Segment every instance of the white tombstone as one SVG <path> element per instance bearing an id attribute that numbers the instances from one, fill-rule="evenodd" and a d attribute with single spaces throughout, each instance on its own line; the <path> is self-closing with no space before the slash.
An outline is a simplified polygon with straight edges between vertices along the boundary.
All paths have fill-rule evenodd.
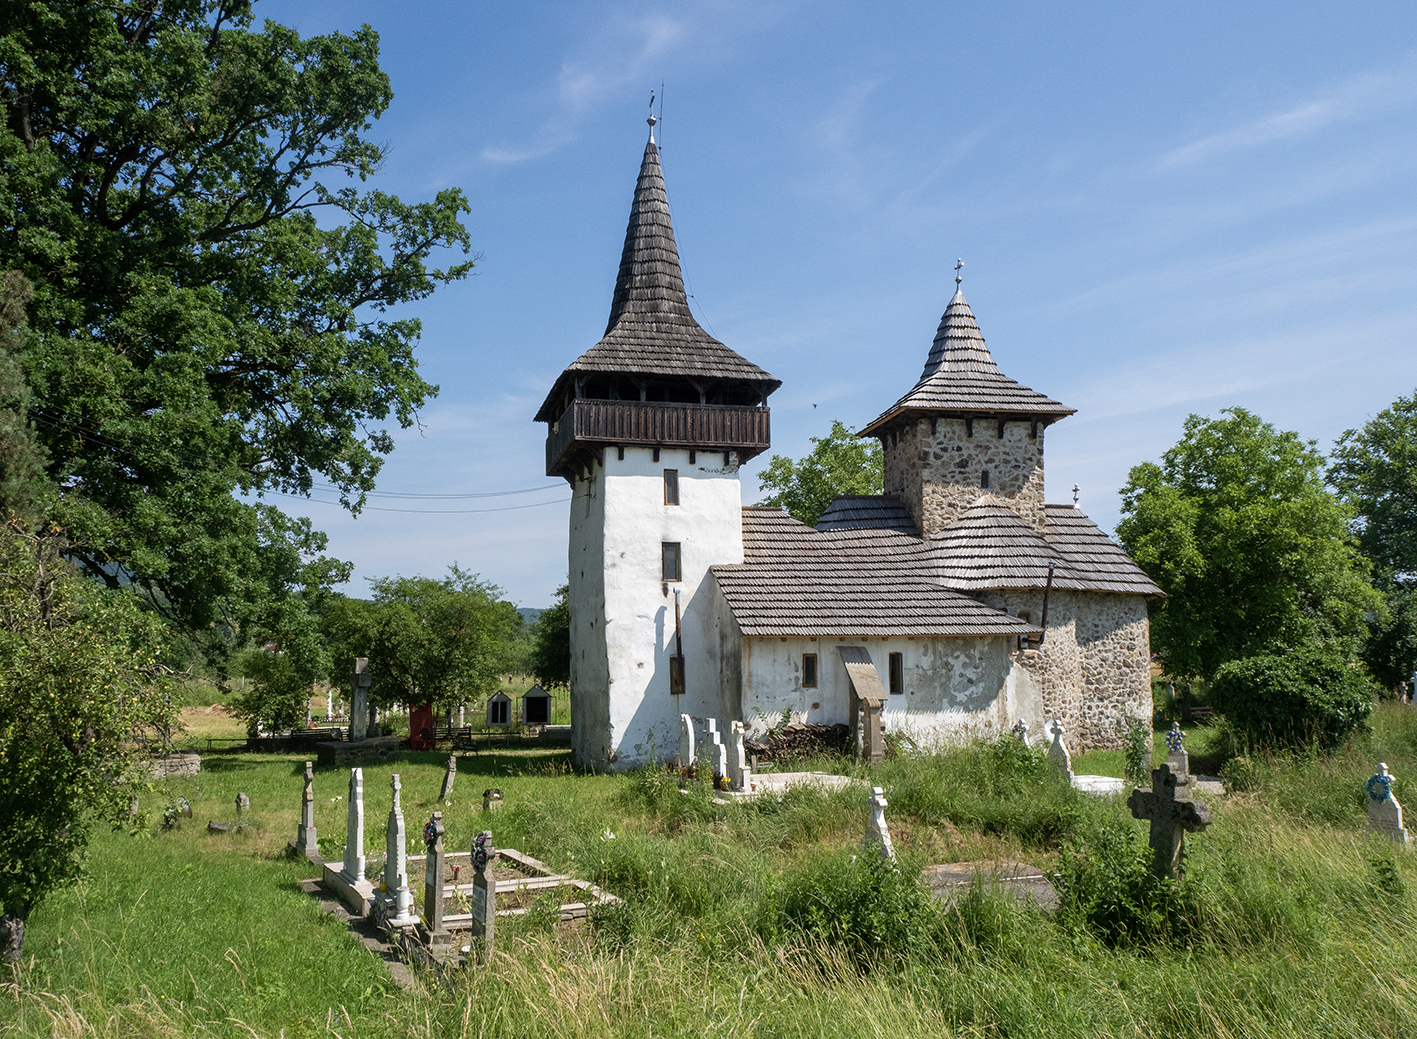
<path id="1" fill-rule="evenodd" d="M 1183 745 L 1183 741 L 1186 734 L 1179 729 L 1178 723 L 1174 722 L 1165 738 L 1168 750 L 1167 762 L 1173 775 L 1177 778 L 1178 783 L 1184 784 L 1189 781 L 1188 754 Z"/>
<path id="2" fill-rule="evenodd" d="M 727 774 L 734 790 L 747 791 L 751 789 L 751 771 L 746 754 L 744 744 L 746 733 L 746 727 L 743 722 L 733 721 L 730 725 L 730 739 L 727 747 L 728 767 Z"/>
<path id="3" fill-rule="evenodd" d="M 333 690 L 327 691 L 327 710 L 326 721 L 327 723 L 334 717 L 334 697 Z"/>
<path id="4" fill-rule="evenodd" d="M 1063 742 L 1064 729 L 1059 721 L 1055 717 L 1045 728 L 1045 733 L 1050 737 L 1051 742 L 1047 752 L 1047 760 L 1057 773 L 1070 783 L 1073 777 L 1070 754 Z"/>
<path id="5" fill-rule="evenodd" d="M 1379 771 L 1367 781 L 1369 831 L 1386 836 L 1405 846 L 1411 845 L 1411 839 L 1403 824 L 1403 815 L 1400 803 L 1392 796 L 1391 789 L 1394 778 L 1389 772 L 1386 763 L 1380 763 Z"/>
<path id="6" fill-rule="evenodd" d="M 355 768 L 351 770 L 347 803 L 347 835 L 343 853 L 343 866 L 342 873 L 347 881 L 353 884 L 363 879 L 366 866 L 363 843 L 364 810 L 362 769 Z"/>
<path id="7" fill-rule="evenodd" d="M 696 755 L 694 725 L 692 717 L 687 714 L 681 714 L 677 763 L 681 769 L 692 769 L 696 762 Z"/>
<path id="8" fill-rule="evenodd" d="M 391 778 L 393 801 L 386 834 L 386 859 L 384 880 L 389 899 L 387 924 L 398 927 L 413 927 L 418 919 L 413 910 L 413 897 L 408 884 L 406 853 L 406 838 L 405 823 L 401 809 L 401 783 L 399 774 L 394 774 Z"/>
<path id="9" fill-rule="evenodd" d="M 873 788 L 869 803 L 869 813 L 863 847 L 867 852 L 874 852 L 888 862 L 894 862 L 896 857 L 884 811 L 888 804 L 884 796 L 882 787 L 877 786 Z"/>
<path id="10" fill-rule="evenodd" d="M 706 723 L 710 757 L 715 780 L 728 776 L 728 771 L 727 749 L 723 743 L 717 727 L 717 719 L 709 718 Z"/>

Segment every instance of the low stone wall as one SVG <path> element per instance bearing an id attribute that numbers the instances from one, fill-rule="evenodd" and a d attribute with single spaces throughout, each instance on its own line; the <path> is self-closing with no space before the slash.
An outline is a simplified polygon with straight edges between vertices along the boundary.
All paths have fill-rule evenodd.
<path id="1" fill-rule="evenodd" d="M 402 738 L 395 736 L 366 739 L 361 742 L 324 742 L 316 746 L 317 760 L 321 766 L 339 766 L 354 765 L 371 758 L 386 757 L 398 751 L 402 742 Z"/>
<path id="2" fill-rule="evenodd" d="M 201 759 L 198 754 L 189 752 L 175 752 L 144 763 L 140 767 L 148 772 L 152 779 L 160 780 L 175 776 L 186 776 L 199 774 L 201 769 Z"/>

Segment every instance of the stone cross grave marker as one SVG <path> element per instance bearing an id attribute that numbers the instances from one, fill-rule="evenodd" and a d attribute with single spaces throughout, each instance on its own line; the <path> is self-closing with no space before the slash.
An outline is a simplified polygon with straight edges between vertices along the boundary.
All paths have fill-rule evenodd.
<path id="1" fill-rule="evenodd" d="M 867 852 L 874 852 L 887 861 L 894 862 L 896 857 L 891 837 L 884 813 L 888 803 L 884 796 L 882 787 L 873 787 L 869 803 L 869 811 L 863 847 Z"/>
<path id="2" fill-rule="evenodd" d="M 425 863 L 423 924 L 430 939 L 445 937 L 447 933 L 443 925 L 444 905 L 445 852 L 443 839 L 445 833 L 441 811 L 435 811 L 430 821 L 426 824 L 423 835 L 427 850 Z"/>
<path id="3" fill-rule="evenodd" d="M 490 843 L 492 835 L 491 830 L 483 830 L 474 839 L 471 858 L 474 871 L 471 911 L 474 935 L 482 938 L 482 958 L 484 962 L 490 961 L 494 947 L 496 908 L 496 880 L 487 875 L 491 847 Z"/>
<path id="4" fill-rule="evenodd" d="M 1368 780 L 1365 788 L 1368 800 L 1369 831 L 1388 837 L 1405 846 L 1412 842 L 1403 823 L 1402 807 L 1392 794 L 1392 784 L 1394 779 L 1385 763 L 1380 763 L 1378 772 Z"/>
<path id="5" fill-rule="evenodd" d="M 733 720 L 730 724 L 730 737 L 727 749 L 729 782 L 734 790 L 747 791 L 751 789 L 751 768 L 748 763 L 744 743 L 747 727 L 741 722 Z"/>
<path id="6" fill-rule="evenodd" d="M 344 849 L 342 875 L 351 885 L 363 879 L 366 865 L 363 842 L 364 814 L 364 794 L 362 768 L 352 768 L 350 776 L 347 809 L 347 834 Z"/>
<path id="7" fill-rule="evenodd" d="M 393 799 L 386 834 L 385 886 L 389 897 L 391 914 L 386 921 L 390 926 L 409 927 L 418 923 L 413 911 L 413 898 L 408 884 L 406 850 L 406 835 L 405 822 L 401 808 L 401 781 L 398 773 L 391 776 L 392 795 Z"/>
<path id="8" fill-rule="evenodd" d="M 440 801 L 447 803 L 452 794 L 457 774 L 457 768 L 456 755 L 450 755 L 448 761 L 439 796 Z"/>
<path id="9" fill-rule="evenodd" d="M 696 763 L 696 755 L 694 725 L 692 717 L 687 714 L 680 714 L 680 724 L 679 742 L 676 763 L 681 773 L 691 772 L 694 768 Z"/>
<path id="10" fill-rule="evenodd" d="M 1213 821 L 1209 809 L 1199 801 L 1176 798 L 1177 778 L 1166 763 L 1152 771 L 1152 791 L 1135 788 L 1126 802 L 1134 818 L 1150 821 L 1149 843 L 1153 853 L 1153 871 L 1158 878 L 1174 877 L 1178 874 L 1185 832 L 1201 832 Z"/>
<path id="11" fill-rule="evenodd" d="M 1060 722 L 1055 718 L 1045 728 L 1045 733 L 1051 740 L 1047 753 L 1047 761 L 1059 775 L 1066 781 L 1070 783 L 1073 776 L 1070 754 L 1063 741 L 1064 729 Z"/>
<path id="12" fill-rule="evenodd" d="M 318 850 L 314 811 L 313 774 L 313 762 L 305 761 L 305 768 L 301 815 L 301 820 L 297 830 L 296 845 L 297 852 L 307 856 L 318 855 Z"/>
<path id="13" fill-rule="evenodd" d="M 368 695 L 372 680 L 368 658 L 355 658 L 354 667 L 354 693 L 351 705 L 349 732 L 349 742 L 362 742 L 366 737 L 369 717 Z"/>
<path id="14" fill-rule="evenodd" d="M 728 775 L 727 749 L 723 743 L 717 727 L 718 723 L 716 718 L 710 718 L 706 720 L 707 730 L 708 749 L 711 756 L 715 789 L 719 786 L 722 779 Z"/>
<path id="15" fill-rule="evenodd" d="M 1186 784 L 1189 780 L 1189 770 L 1188 753 L 1184 747 L 1185 732 L 1179 729 L 1178 723 L 1173 722 L 1172 727 L 1165 737 L 1168 750 L 1168 764 L 1179 783 Z"/>

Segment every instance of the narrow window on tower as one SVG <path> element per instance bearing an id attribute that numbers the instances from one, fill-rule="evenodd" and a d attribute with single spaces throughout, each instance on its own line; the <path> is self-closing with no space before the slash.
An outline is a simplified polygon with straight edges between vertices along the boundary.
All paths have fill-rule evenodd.
<path id="1" fill-rule="evenodd" d="M 889 653 L 888 661 L 889 679 L 889 693 L 894 694 L 904 693 L 903 672 L 903 654 L 898 652 Z"/>
<path id="2" fill-rule="evenodd" d="M 808 688 L 814 688 L 818 685 L 817 672 L 817 655 L 813 653 L 807 653 L 802 656 L 802 686 Z"/>
<path id="3" fill-rule="evenodd" d="M 989 470 L 983 470 L 981 476 L 980 487 L 983 489 L 988 489 L 990 485 L 989 482 Z"/>
<path id="4" fill-rule="evenodd" d="M 680 504 L 679 495 L 678 475 L 677 470 L 666 468 L 663 472 L 664 490 L 664 504 L 676 506 Z"/>
<path id="5" fill-rule="evenodd" d="M 667 582 L 676 582 L 681 580 L 681 548 L 680 543 L 664 542 L 662 546 L 662 579 Z"/>

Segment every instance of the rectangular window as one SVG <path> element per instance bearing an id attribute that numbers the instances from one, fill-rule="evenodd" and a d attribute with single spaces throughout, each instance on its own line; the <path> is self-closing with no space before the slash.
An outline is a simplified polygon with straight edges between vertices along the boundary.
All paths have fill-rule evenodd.
<path id="1" fill-rule="evenodd" d="M 989 470 L 983 470 L 981 474 L 981 481 L 980 485 L 981 489 L 989 489 Z"/>
<path id="2" fill-rule="evenodd" d="M 664 488 L 664 505 L 680 505 L 679 495 L 678 474 L 676 470 L 666 468 L 663 472 Z"/>
<path id="3" fill-rule="evenodd" d="M 810 688 L 817 687 L 817 656 L 814 652 L 802 655 L 802 686 Z"/>
<path id="4" fill-rule="evenodd" d="M 904 692 L 903 670 L 903 654 L 898 652 L 889 653 L 888 661 L 889 679 L 889 693 L 894 694 L 900 694 Z"/>
<path id="5" fill-rule="evenodd" d="M 662 546 L 662 579 L 667 582 L 672 581 L 676 582 L 681 580 L 681 548 L 680 543 L 664 542 Z"/>

